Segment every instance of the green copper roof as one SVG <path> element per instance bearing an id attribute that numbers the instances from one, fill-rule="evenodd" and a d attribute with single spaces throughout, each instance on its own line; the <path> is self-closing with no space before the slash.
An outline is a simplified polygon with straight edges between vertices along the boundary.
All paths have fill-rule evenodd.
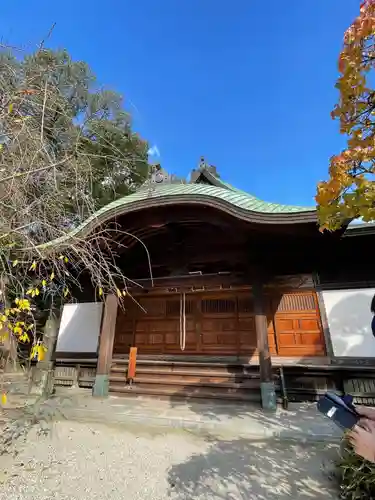
<path id="1" fill-rule="evenodd" d="M 288 216 L 292 218 L 297 216 L 299 222 L 303 222 L 305 218 L 310 221 L 315 219 L 315 208 L 271 203 L 266 202 L 235 188 L 212 176 L 220 186 L 201 183 L 183 184 L 167 184 L 161 185 L 151 184 L 131 194 L 114 201 L 103 207 L 67 235 L 39 247 L 40 249 L 44 249 L 66 244 L 69 239 L 79 236 L 83 237 L 95 227 L 106 221 L 131 211 L 139 210 L 144 208 L 176 203 L 191 203 L 216 206 L 234 215 L 239 214 L 240 218 L 247 219 L 256 218 L 255 222 L 262 222 L 260 219 L 262 215 L 267 218 L 268 223 L 276 222 L 281 216 L 284 223 L 290 222 Z"/>
<path id="2" fill-rule="evenodd" d="M 271 203 L 265 202 L 243 191 L 234 188 L 228 184 L 226 189 L 222 187 L 212 186 L 205 184 L 169 184 L 171 185 L 156 186 L 152 185 L 150 189 L 146 188 L 118 200 L 112 203 L 118 203 L 123 206 L 138 200 L 150 198 L 155 198 L 167 196 L 180 196 L 198 195 L 207 196 L 222 200 L 245 210 L 266 213 L 291 213 L 311 211 L 316 209 L 313 207 L 304 207 Z"/>

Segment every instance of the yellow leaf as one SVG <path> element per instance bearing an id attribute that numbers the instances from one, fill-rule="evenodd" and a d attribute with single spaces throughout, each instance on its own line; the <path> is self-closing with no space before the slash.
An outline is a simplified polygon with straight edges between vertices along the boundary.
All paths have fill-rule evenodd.
<path id="1" fill-rule="evenodd" d="M 17 266 L 17 265 L 19 262 L 17 259 L 13 261 L 12 265 L 13 267 Z"/>
<path id="2" fill-rule="evenodd" d="M 6 319 L 8 319 L 6 315 L 1 315 L 0 318 L 1 321 L 4 322 L 8 320 Z"/>
<path id="3" fill-rule="evenodd" d="M 33 290 L 34 289 L 30 289 L 25 293 L 28 295 L 32 294 Z"/>
<path id="4" fill-rule="evenodd" d="M 39 345 L 37 349 L 37 353 L 38 361 L 43 361 L 45 356 L 46 349 L 41 345 Z"/>
<path id="5" fill-rule="evenodd" d="M 126 296 L 127 294 L 127 292 L 125 290 L 122 292 L 123 296 Z"/>
<path id="6" fill-rule="evenodd" d="M 103 289 L 100 287 L 98 291 L 99 296 L 102 296 L 103 294 Z"/>
<path id="7" fill-rule="evenodd" d="M 23 334 L 19 336 L 19 341 L 24 342 L 28 342 L 30 339 L 27 333 L 23 332 L 25 333 L 21 333 Z"/>
<path id="8" fill-rule="evenodd" d="M 64 255 L 60 255 L 59 258 L 61 260 L 65 259 L 64 258 Z"/>
<path id="9" fill-rule="evenodd" d="M 122 295 L 121 290 L 117 289 L 116 290 L 118 297 L 121 297 Z"/>
<path id="10" fill-rule="evenodd" d="M 10 103 L 8 107 L 8 111 L 10 115 L 13 111 L 14 105 L 13 103 Z"/>
<path id="11" fill-rule="evenodd" d="M 54 272 L 52 272 L 50 276 L 50 280 L 52 281 L 53 280 L 55 276 Z"/>
<path id="12" fill-rule="evenodd" d="M 0 152 L 3 148 L 3 145 L 1 143 L 0 146 Z"/>
<path id="13" fill-rule="evenodd" d="M 67 288 L 65 288 L 63 294 L 65 298 L 68 294 L 69 292 L 69 289 Z"/>
<path id="14" fill-rule="evenodd" d="M 19 308 L 24 311 L 26 310 L 26 311 L 30 310 L 30 301 L 27 299 L 23 299 L 21 300 L 20 300 L 18 304 L 19 304 Z"/>
<path id="15" fill-rule="evenodd" d="M 47 284 L 46 280 L 44 278 L 41 283 L 44 288 Z"/>
<path id="16" fill-rule="evenodd" d="M 30 353 L 30 359 L 35 359 L 35 358 L 39 361 L 43 361 L 46 351 L 47 353 L 47 348 L 42 344 L 37 344 L 33 346 Z"/>
<path id="17" fill-rule="evenodd" d="M 2 405 L 6 405 L 7 403 L 7 394 L 3 392 L 1 398 L 1 403 Z"/>
<path id="18" fill-rule="evenodd" d="M 36 261 L 33 261 L 33 262 L 30 267 L 30 270 L 36 270 L 37 265 Z"/>
<path id="19" fill-rule="evenodd" d="M 64 262 L 67 263 L 69 262 L 68 256 L 67 258 L 65 255 L 64 260 Z"/>
<path id="20" fill-rule="evenodd" d="M 35 288 L 35 294 L 37 297 L 40 293 L 39 289 L 37 288 Z"/>

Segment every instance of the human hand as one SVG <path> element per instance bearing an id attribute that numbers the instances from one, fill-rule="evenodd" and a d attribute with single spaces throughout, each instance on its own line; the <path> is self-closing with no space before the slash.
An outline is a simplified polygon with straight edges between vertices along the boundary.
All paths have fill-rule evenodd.
<path id="1" fill-rule="evenodd" d="M 375 463 L 375 429 L 370 431 L 356 425 L 348 435 L 349 442 L 351 443 L 356 454 L 371 462 Z"/>
<path id="2" fill-rule="evenodd" d="M 372 408 L 364 406 L 355 406 L 355 409 L 358 414 L 362 417 L 366 418 L 366 419 L 375 421 L 375 408 Z"/>
<path id="3" fill-rule="evenodd" d="M 358 421 L 358 425 L 363 428 L 369 431 L 370 432 L 375 432 L 375 422 L 374 420 L 370 420 L 365 418 L 362 418 Z"/>

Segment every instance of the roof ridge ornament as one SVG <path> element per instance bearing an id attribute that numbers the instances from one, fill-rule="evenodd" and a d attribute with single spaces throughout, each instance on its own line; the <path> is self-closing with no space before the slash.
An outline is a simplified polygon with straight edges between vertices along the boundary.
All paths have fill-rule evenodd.
<path id="1" fill-rule="evenodd" d="M 200 158 L 198 171 L 199 170 L 201 172 L 206 171 L 215 177 L 218 178 L 220 177 L 219 172 L 218 174 L 217 169 L 214 165 L 207 163 L 203 155 Z"/>
<path id="2" fill-rule="evenodd" d="M 180 184 L 185 184 L 186 180 L 179 177 L 173 174 L 169 174 L 165 169 L 163 169 L 159 163 L 150 165 L 149 173 L 149 177 L 146 183 L 148 186 L 149 193 L 148 191 L 149 196 L 152 196 L 153 191 L 157 188 L 157 186 L 163 185 Z"/>
<path id="3" fill-rule="evenodd" d="M 208 164 L 206 162 L 204 157 L 202 156 L 200 157 L 199 166 L 199 170 L 201 170 L 205 169 Z"/>

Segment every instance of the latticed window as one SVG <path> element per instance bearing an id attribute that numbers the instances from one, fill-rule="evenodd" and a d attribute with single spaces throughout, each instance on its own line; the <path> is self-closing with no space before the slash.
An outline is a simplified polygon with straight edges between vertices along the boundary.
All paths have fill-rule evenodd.
<path id="1" fill-rule="evenodd" d="M 202 312 L 205 314 L 217 314 L 234 313 L 236 309 L 236 304 L 235 300 L 227 299 L 203 299 L 202 302 Z"/>
<path id="2" fill-rule="evenodd" d="M 277 308 L 277 312 L 300 311 L 308 311 L 315 310 L 316 306 L 313 293 L 303 293 L 285 294 L 281 297 Z"/>

